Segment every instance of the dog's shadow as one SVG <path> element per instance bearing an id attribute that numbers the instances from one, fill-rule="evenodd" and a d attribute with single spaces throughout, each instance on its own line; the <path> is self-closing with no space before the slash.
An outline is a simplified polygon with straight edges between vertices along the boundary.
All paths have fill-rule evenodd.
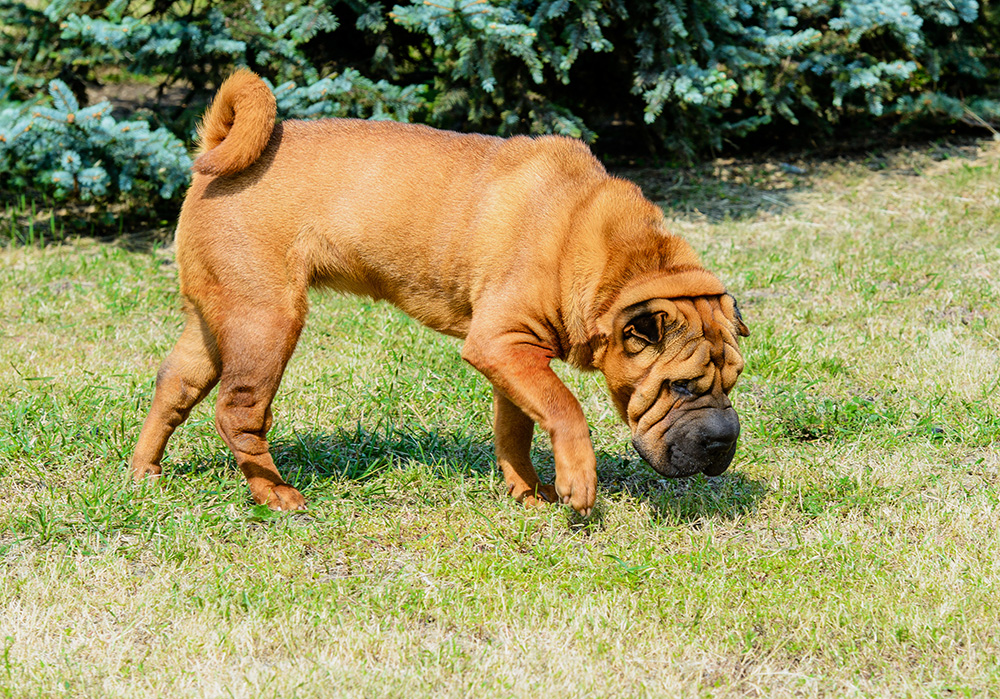
<path id="1" fill-rule="evenodd" d="M 648 503 L 656 521 L 667 524 L 688 525 L 694 528 L 699 528 L 711 519 L 732 521 L 755 512 L 771 489 L 766 482 L 748 475 L 740 470 L 737 455 L 736 462 L 725 474 L 713 477 L 698 475 L 688 478 L 664 479 L 636 459 L 632 461 L 634 471 L 621 481 L 615 482 L 606 476 L 600 480 L 608 491 L 614 492 L 615 486 L 634 497 Z"/>
<path id="2" fill-rule="evenodd" d="M 501 476 L 495 464 L 493 442 L 467 433 L 429 429 L 401 428 L 379 424 L 372 429 L 359 424 L 352 429 L 339 429 L 332 432 L 300 432 L 271 439 L 271 451 L 280 472 L 293 486 L 304 487 L 311 481 L 335 480 L 362 483 L 373 481 L 388 470 L 404 468 L 414 463 L 425 466 L 427 472 L 442 479 L 461 475 L 496 479 L 499 489 Z M 599 450 L 597 454 L 599 491 L 625 494 L 648 504 L 654 521 L 698 527 L 709 518 L 732 520 L 753 512 L 769 490 L 765 483 L 735 470 L 714 478 L 663 479 L 634 455 Z M 236 469 L 232 457 L 225 449 L 218 449 L 210 459 L 192 459 L 176 465 L 171 471 L 179 474 L 221 469 Z M 536 446 L 532 451 L 532 459 L 543 482 L 554 482 L 552 450 Z M 598 506 L 588 520 L 591 526 L 600 526 L 606 513 L 600 497 Z M 571 524 L 581 524 L 583 519 L 571 514 Z"/>

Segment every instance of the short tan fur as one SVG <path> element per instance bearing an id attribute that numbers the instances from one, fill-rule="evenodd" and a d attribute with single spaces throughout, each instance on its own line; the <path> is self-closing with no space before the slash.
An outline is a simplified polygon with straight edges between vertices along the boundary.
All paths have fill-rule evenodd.
<path id="1" fill-rule="evenodd" d="M 305 322 L 308 288 L 315 285 L 389 301 L 434 330 L 465 340 L 461 355 L 493 383 L 497 458 L 511 493 L 521 501 L 560 500 L 587 514 L 594 505 L 597 485 L 594 454 L 581 406 L 548 366 L 554 358 L 606 374 L 615 405 L 633 429 L 640 451 L 661 448 L 647 443 L 647 434 L 663 437 L 687 410 L 730 410 L 727 395 L 743 365 L 735 338 L 747 331 L 722 283 L 704 268 L 689 245 L 666 230 L 662 213 L 632 183 L 610 176 L 582 142 L 557 136 L 500 138 L 435 130 L 425 126 L 361 120 L 286 121 L 275 125 L 275 98 L 256 74 L 239 70 L 222 85 L 200 128 L 202 148 L 178 223 L 176 245 L 187 323 L 177 344 L 160 369 L 153 403 L 132 458 L 134 478 L 158 474 L 167 439 L 194 406 L 218 383 L 216 424 L 246 477 L 254 500 L 283 510 L 304 507 L 302 495 L 279 476 L 265 437 L 271 425 L 271 402 Z M 529 457 L 533 422 L 550 433 L 557 471 L 555 486 L 540 483 Z M 626 334 L 627 327 L 665 325 L 664 318 L 686 330 L 670 339 Z M 698 393 L 660 396 L 678 367 Z M 628 326 L 629 316 L 645 306 L 650 312 Z"/>

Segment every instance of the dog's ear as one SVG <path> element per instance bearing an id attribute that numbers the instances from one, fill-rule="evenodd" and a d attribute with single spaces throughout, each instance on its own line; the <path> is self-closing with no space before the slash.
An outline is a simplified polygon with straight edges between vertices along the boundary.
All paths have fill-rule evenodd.
<path id="1" fill-rule="evenodd" d="M 749 336 L 750 332 L 747 326 L 744 322 L 739 308 L 735 298 L 730 294 L 726 293 L 725 296 L 732 302 L 733 308 L 734 325 L 738 336 L 745 337 Z"/>
<path id="2" fill-rule="evenodd" d="M 748 327 L 744 322 L 739 308 L 734 298 L 734 309 L 738 336 L 745 337 L 749 336 L 750 332 Z"/>
<path id="3" fill-rule="evenodd" d="M 623 329 L 624 340 L 628 349 L 641 350 L 644 346 L 658 343 L 663 339 L 666 316 L 664 311 L 641 314 L 630 320 Z"/>

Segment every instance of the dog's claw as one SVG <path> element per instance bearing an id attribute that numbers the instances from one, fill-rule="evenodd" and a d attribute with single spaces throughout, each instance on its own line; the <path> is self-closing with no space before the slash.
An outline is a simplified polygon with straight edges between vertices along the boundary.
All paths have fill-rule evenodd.
<path id="1" fill-rule="evenodd" d="M 526 507 L 536 507 L 559 502 L 559 498 L 557 494 L 554 486 L 545 484 L 538 484 L 530 489 L 526 489 L 515 496 L 516 501 L 522 504 Z"/>
<path id="2" fill-rule="evenodd" d="M 550 503 L 544 498 L 529 494 L 524 496 L 519 502 L 526 508 L 531 508 L 542 507 Z"/>
<path id="3" fill-rule="evenodd" d="M 547 484 L 540 484 L 537 488 L 535 493 L 536 497 L 541 499 L 548 503 L 553 503 L 558 502 L 558 495 L 554 486 Z"/>
<path id="4" fill-rule="evenodd" d="M 556 489 L 561 496 L 561 502 L 571 507 L 582 515 L 587 517 L 592 509 L 596 499 L 596 474 L 591 476 L 577 479 L 573 484 L 568 486 L 557 479 Z"/>

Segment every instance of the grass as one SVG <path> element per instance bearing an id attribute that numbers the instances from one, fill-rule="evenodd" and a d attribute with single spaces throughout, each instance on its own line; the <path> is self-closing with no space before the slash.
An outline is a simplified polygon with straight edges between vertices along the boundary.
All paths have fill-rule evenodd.
<path id="1" fill-rule="evenodd" d="M 0 697 L 385 697 L 995 696 L 1000 694 L 1000 341 L 1000 149 L 985 146 L 886 153 L 835 162 L 715 163 L 697 172 L 633 172 L 738 298 L 753 333 L 744 346 L 748 366 L 734 397 L 745 428 L 733 467 L 723 477 L 664 482 L 635 456 L 597 377 L 558 369 L 580 398 L 594 433 L 601 477 L 597 513 L 586 521 L 556 506 L 526 511 L 506 498 L 492 462 L 488 384 L 458 357 L 458 343 L 427 331 L 385 305 L 319 294 L 275 405 L 274 450 L 281 469 L 310 501 L 308 513 L 287 515 L 256 507 L 214 429 L 209 399 L 172 440 L 161 485 L 134 488 L 126 482 L 126 463 L 151 395 L 155 369 L 176 338 L 180 323 L 173 257 L 155 239 L 103 241 L 7 235 L 0 262 Z M 535 459 L 551 478 L 551 452 L 539 434 Z"/>

